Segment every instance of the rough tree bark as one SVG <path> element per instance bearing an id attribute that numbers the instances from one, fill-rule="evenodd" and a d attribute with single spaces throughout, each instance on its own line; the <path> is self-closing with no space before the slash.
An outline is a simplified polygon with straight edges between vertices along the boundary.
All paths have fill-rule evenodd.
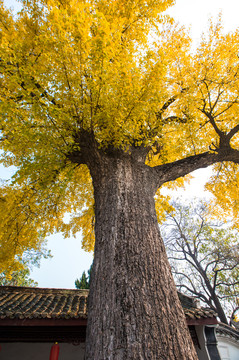
<path id="1" fill-rule="evenodd" d="M 95 233 L 96 239 L 94 261 L 91 280 L 87 334 L 86 360 L 137 360 L 141 359 L 158 360 L 162 359 L 172 360 L 197 359 L 171 273 L 163 243 L 159 232 L 153 199 L 156 189 L 152 176 L 151 169 L 145 165 L 144 160 L 139 151 L 128 155 L 119 151 L 108 155 L 101 153 L 87 161 L 93 179 L 95 202 Z"/>
<path id="2" fill-rule="evenodd" d="M 76 134 L 75 145 L 79 144 L 79 150 L 75 150 L 68 155 L 68 159 L 79 164 L 85 163 L 90 171 L 93 181 L 95 204 L 95 235 L 96 239 L 94 261 L 91 278 L 91 286 L 89 299 L 86 356 L 86 360 L 197 360 L 197 356 L 188 331 L 183 311 L 180 304 L 163 243 L 159 232 L 155 210 L 154 195 L 157 189 L 166 182 L 172 181 L 197 169 L 205 167 L 221 161 L 232 161 L 239 164 L 239 152 L 228 145 L 200 154 L 192 156 L 170 163 L 151 168 L 144 163 L 149 149 L 141 147 L 132 147 L 126 151 L 110 148 L 102 150 L 92 134 L 82 130 L 81 134 Z"/>

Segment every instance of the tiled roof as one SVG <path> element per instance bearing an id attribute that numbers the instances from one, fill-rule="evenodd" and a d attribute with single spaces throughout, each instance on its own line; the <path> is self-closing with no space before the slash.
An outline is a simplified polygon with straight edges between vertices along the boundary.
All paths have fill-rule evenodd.
<path id="1" fill-rule="evenodd" d="M 183 307 L 186 318 L 193 319 L 213 318 L 215 318 L 217 314 L 212 310 L 211 309 L 203 308 L 194 308 L 188 309 Z"/>
<path id="2" fill-rule="evenodd" d="M 206 308 L 200 307 L 200 303 L 198 299 L 183 294 L 179 292 L 178 291 L 178 295 L 185 314 L 187 319 L 195 319 L 216 318 L 217 314 L 212 310 L 208 308 Z"/>
<path id="3" fill-rule="evenodd" d="M 218 327 L 216 329 L 217 336 L 221 336 L 233 339 L 239 342 L 239 331 L 235 329 L 228 325 L 221 323 L 219 323 Z"/>
<path id="4" fill-rule="evenodd" d="M 88 290 L 78 290 L 58 289 L 36 288 L 13 287 L 9 286 L 0 286 L 0 319 L 72 319 L 87 318 L 87 304 Z"/>
<path id="5" fill-rule="evenodd" d="M 0 286 L 0 319 L 87 319 L 87 304 L 88 290 L 80 290 L 37 288 L 11 287 L 10 286 Z M 202 319 L 215 318 L 216 314 L 211 310 L 198 307 L 198 303 L 195 299 L 179 293 L 179 297 L 187 319 Z"/>

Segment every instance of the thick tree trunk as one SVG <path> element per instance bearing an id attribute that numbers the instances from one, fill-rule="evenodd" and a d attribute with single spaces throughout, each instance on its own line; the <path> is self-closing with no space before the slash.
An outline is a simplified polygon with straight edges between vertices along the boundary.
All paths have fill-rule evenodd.
<path id="1" fill-rule="evenodd" d="M 96 218 L 95 231 L 96 238 L 94 262 L 91 279 L 88 320 L 86 354 L 86 360 L 172 360 L 197 359 L 172 277 L 163 242 L 160 236 L 156 216 L 153 196 L 155 191 L 150 174 L 150 169 L 143 162 L 137 161 L 130 155 L 117 154 L 118 156 L 107 157 L 103 156 L 88 164 L 93 180 L 95 200 L 95 214 Z"/>

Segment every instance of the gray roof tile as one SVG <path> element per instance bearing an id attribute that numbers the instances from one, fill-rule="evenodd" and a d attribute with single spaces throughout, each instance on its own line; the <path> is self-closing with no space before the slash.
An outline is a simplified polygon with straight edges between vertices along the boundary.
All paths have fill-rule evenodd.
<path id="1" fill-rule="evenodd" d="M 0 286 L 0 319 L 81 319 L 87 319 L 87 304 L 88 290 L 66 289 L 31 288 L 4 286 Z M 215 312 L 209 309 L 197 307 L 197 303 L 194 298 L 189 297 L 183 294 L 179 293 L 179 297 L 187 319 L 194 319 L 215 318 L 216 316 Z"/>

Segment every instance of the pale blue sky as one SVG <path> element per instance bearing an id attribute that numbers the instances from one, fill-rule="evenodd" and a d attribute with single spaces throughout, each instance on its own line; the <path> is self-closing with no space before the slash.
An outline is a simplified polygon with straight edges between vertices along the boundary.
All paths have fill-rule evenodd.
<path id="1" fill-rule="evenodd" d="M 39 287 L 74 288 L 74 282 L 76 278 L 80 276 L 82 272 L 90 267 L 92 260 L 92 255 L 85 252 L 81 249 L 81 240 L 80 233 L 77 238 L 63 239 L 60 233 L 49 237 L 48 247 L 50 248 L 54 257 L 49 260 L 42 260 L 40 269 L 35 269 L 32 273 L 32 278 L 39 283 Z M 239 25 L 238 15 L 239 11 L 239 0 L 183 0 L 177 0 L 176 5 L 168 12 L 181 24 L 187 26 L 191 26 L 191 33 L 195 41 L 199 39 L 202 32 L 206 30 L 209 16 L 215 19 L 221 11 L 226 31 L 234 31 Z M 208 170 L 195 171 L 195 179 L 190 187 L 187 186 L 186 191 L 179 191 L 184 198 L 202 193 L 203 185 L 209 174 Z M 3 0 L 6 6 L 16 9 L 20 9 L 19 3 L 14 0 Z M 11 169 L 5 170 L 0 167 L 0 178 L 6 178 L 13 172 Z"/>

